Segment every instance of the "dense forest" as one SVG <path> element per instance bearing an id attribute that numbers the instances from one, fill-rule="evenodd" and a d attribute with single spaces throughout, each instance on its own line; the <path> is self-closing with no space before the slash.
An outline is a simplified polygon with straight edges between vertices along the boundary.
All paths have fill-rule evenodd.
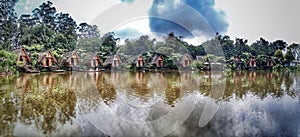
<path id="1" fill-rule="evenodd" d="M 195 60 L 197 56 L 204 56 L 204 61 L 226 63 L 229 69 L 235 69 L 236 67 L 233 61 L 234 57 L 240 57 L 243 63 L 242 69 L 247 69 L 247 62 L 252 55 L 256 57 L 259 68 L 263 68 L 270 57 L 275 59 L 275 69 L 285 68 L 286 64 L 296 59 L 299 60 L 300 45 L 295 43 L 289 44 L 281 40 L 270 42 L 262 38 L 251 44 L 248 43 L 247 39 L 239 38 L 232 40 L 229 36 L 217 34 L 214 38 L 200 45 L 192 45 L 187 43 L 180 37 L 171 32 L 165 36 L 163 41 L 158 41 L 146 35 L 141 36 L 136 39 L 126 39 L 123 45 L 118 45 L 119 38 L 116 38 L 113 32 L 101 35 L 98 26 L 88 24 L 84 22 L 79 24 L 67 13 L 58 12 L 51 1 L 43 3 L 33 10 L 31 14 L 17 15 L 14 8 L 18 0 L 1 0 L 0 5 L 1 10 L 0 15 L 0 72 L 16 72 L 15 61 L 17 57 L 14 53 L 15 49 L 25 48 L 30 54 L 32 66 L 36 66 L 38 53 L 47 50 L 51 50 L 56 58 L 60 58 L 65 52 L 77 50 L 83 60 L 92 54 L 97 53 L 101 59 L 106 60 L 110 55 L 119 54 L 126 67 L 130 67 L 136 55 L 142 54 L 146 61 L 151 62 L 151 58 L 156 54 L 162 54 L 165 58 L 164 62 L 166 68 L 176 68 L 181 57 L 184 53 L 189 53 L 192 57 Z M 205 62 L 198 61 L 193 61 L 192 67 L 201 68 Z"/>

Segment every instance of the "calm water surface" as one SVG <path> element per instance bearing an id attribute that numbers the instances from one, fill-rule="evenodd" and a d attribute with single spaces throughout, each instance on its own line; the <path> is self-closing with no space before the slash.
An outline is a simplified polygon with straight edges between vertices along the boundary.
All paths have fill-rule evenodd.
<path id="1" fill-rule="evenodd" d="M 0 136 L 181 136 L 190 137 L 207 136 L 289 136 L 300 137 L 300 73 L 292 72 L 233 72 L 229 73 L 219 72 L 195 73 L 197 72 L 147 73 L 114 72 L 108 73 L 103 72 L 95 73 L 73 72 L 59 73 L 23 74 L 17 76 L 10 76 L 0 77 Z"/>

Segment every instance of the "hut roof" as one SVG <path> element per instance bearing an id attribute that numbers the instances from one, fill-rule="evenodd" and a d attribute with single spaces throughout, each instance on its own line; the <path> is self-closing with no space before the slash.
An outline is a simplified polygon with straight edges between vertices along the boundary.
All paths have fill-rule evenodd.
<path id="1" fill-rule="evenodd" d="M 187 59 L 191 61 L 192 59 L 191 55 L 190 55 L 187 53 L 185 54 L 181 57 L 181 63 L 185 61 Z"/>
<path id="2" fill-rule="evenodd" d="M 112 64 L 114 59 L 116 59 L 120 61 L 121 64 L 122 62 L 118 55 L 112 55 L 108 57 L 103 64 L 103 65 L 107 65 Z"/>
<path id="3" fill-rule="evenodd" d="M 48 54 L 48 53 L 53 57 L 54 61 L 54 62 L 58 62 L 57 61 L 53 54 L 50 50 L 46 50 L 46 51 L 39 53 L 38 60 L 38 62 L 41 62 Z"/>
<path id="4" fill-rule="evenodd" d="M 196 56 L 196 60 L 201 61 L 202 61 L 206 58 L 203 56 Z"/>
<path id="5" fill-rule="evenodd" d="M 31 62 L 31 57 L 30 59 L 29 55 L 24 48 L 20 48 L 22 49 L 18 49 L 14 51 L 15 54 L 19 56 L 22 55 L 24 54 L 22 53 L 26 54 L 24 55 L 28 57 L 28 61 Z"/>
<path id="6" fill-rule="evenodd" d="M 102 59 L 98 56 L 98 53 L 93 53 L 95 54 L 92 54 L 88 57 L 82 60 L 82 62 L 86 62 L 84 63 L 89 62 L 95 58 L 95 57 L 98 58 L 101 64 L 103 63 Z"/>
<path id="7" fill-rule="evenodd" d="M 144 62 L 145 62 L 144 57 L 143 59 L 142 54 L 138 54 L 140 55 L 133 56 L 134 62 L 134 64 L 137 60 L 138 62 L 139 57 L 142 57 L 143 61 Z"/>
<path id="8" fill-rule="evenodd" d="M 74 51 L 65 52 L 62 56 L 58 61 L 59 62 L 70 62 L 71 60 L 71 58 L 74 54 L 78 57 L 77 60 L 80 61 L 77 51 L 74 50 Z"/>
<path id="9" fill-rule="evenodd" d="M 162 57 L 164 56 L 157 54 L 156 53 L 151 62 L 151 64 L 155 64 L 157 61 L 159 57 L 160 57 L 164 58 Z"/>

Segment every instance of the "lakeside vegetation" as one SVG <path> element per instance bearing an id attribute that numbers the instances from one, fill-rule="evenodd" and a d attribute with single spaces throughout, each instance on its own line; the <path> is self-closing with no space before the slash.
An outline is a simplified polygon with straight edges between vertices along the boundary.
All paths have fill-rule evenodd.
<path id="1" fill-rule="evenodd" d="M 298 68 L 290 65 L 295 60 L 299 60 L 299 55 L 300 45 L 295 43 L 289 44 L 282 40 L 278 40 L 270 42 L 262 38 L 251 44 L 248 43 L 247 39 L 239 38 L 231 39 L 229 36 L 217 34 L 214 38 L 200 45 L 195 45 L 189 44 L 183 40 L 181 36 L 177 36 L 173 33 L 166 34 L 162 41 L 158 41 L 146 35 L 141 36 L 136 39 L 126 39 L 124 45 L 118 45 L 119 38 L 116 38 L 113 32 L 101 35 L 97 26 L 88 24 L 84 22 L 79 24 L 67 13 L 59 13 L 50 1 L 43 3 L 34 9 L 31 14 L 25 14 L 17 16 L 15 12 L 14 7 L 18 0 L 11 1 L 1 1 L 0 5 L 1 9 L 0 18 L 1 18 L 0 25 L 0 73 L 9 74 L 17 72 L 16 65 L 16 61 L 17 56 L 14 52 L 16 49 L 25 48 L 30 55 L 31 60 L 30 65 L 38 68 L 38 57 L 40 52 L 51 50 L 55 58 L 59 59 L 67 52 L 76 50 L 81 58 L 85 60 L 95 53 L 104 61 L 113 55 L 118 54 L 123 62 L 122 67 L 133 69 L 137 68 L 132 64 L 137 55 L 141 54 L 146 63 L 144 68 L 149 69 L 153 67 L 151 64 L 153 57 L 158 54 L 164 55 L 164 68 L 171 69 L 178 69 L 181 58 L 185 53 L 189 53 L 193 60 L 190 67 L 202 70 L 206 62 L 226 64 L 227 68 L 234 70 L 237 69 L 237 65 L 234 61 L 234 57 L 239 57 L 241 61 L 240 69 L 248 69 L 248 61 L 252 56 L 256 57 L 257 65 L 257 69 L 266 69 L 266 64 L 269 57 L 275 60 L 273 69 Z M 203 58 L 201 60 L 197 59 L 197 55 Z M 59 64 L 56 65 L 59 67 L 64 67 Z"/>

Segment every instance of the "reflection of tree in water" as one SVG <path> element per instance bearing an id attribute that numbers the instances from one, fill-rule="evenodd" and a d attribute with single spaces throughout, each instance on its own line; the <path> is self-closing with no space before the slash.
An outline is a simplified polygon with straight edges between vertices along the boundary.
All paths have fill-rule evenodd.
<path id="1" fill-rule="evenodd" d="M 69 85 L 73 86 L 76 89 L 77 101 L 80 102 L 79 105 L 81 112 L 86 113 L 91 112 L 89 111 L 95 110 L 98 106 L 100 99 L 99 93 L 97 87 L 97 82 L 99 81 L 99 77 L 103 74 L 101 73 L 87 73 L 75 72 L 71 75 L 70 80 L 71 81 L 75 81 L 71 84 Z"/>
<path id="2" fill-rule="evenodd" d="M 45 74 L 41 75 L 37 75 L 33 76 L 26 80 L 30 81 L 25 83 L 29 83 L 29 87 L 26 88 L 27 92 L 23 91 L 22 97 L 21 110 L 21 114 L 20 121 L 26 124 L 35 124 L 37 128 L 42 130 L 45 133 L 50 133 L 56 130 L 58 123 L 63 124 L 71 120 L 71 118 L 75 116 L 76 96 L 73 89 L 68 88 L 68 86 L 64 85 L 66 82 L 61 80 L 62 77 L 59 77 L 53 74 Z"/>
<path id="3" fill-rule="evenodd" d="M 230 98 L 234 93 L 237 98 L 243 98 L 246 94 L 250 92 L 256 95 L 262 99 L 263 98 L 268 97 L 266 96 L 271 95 L 274 97 L 279 97 L 283 96 L 285 92 L 290 95 L 296 94 L 292 91 L 289 90 L 294 82 L 294 79 L 290 77 L 291 76 L 287 73 L 281 72 L 261 72 L 263 71 L 245 72 L 238 71 L 236 72 L 229 73 L 226 81 L 226 85 L 224 98 Z M 281 88 L 283 87 L 283 84 L 285 88 Z"/>
<path id="4" fill-rule="evenodd" d="M 3 136 L 13 136 L 14 128 L 15 127 L 14 124 L 17 120 L 18 110 L 17 103 L 18 105 L 17 94 L 17 93 L 15 89 L 16 88 L 14 84 L 15 82 L 16 77 L 11 76 L 9 77 L 0 77 L 0 121 L 0 135 Z"/>
<path id="5" fill-rule="evenodd" d="M 98 76 L 97 84 L 97 88 L 99 92 L 102 99 L 103 99 L 104 103 L 108 105 L 113 102 L 116 97 L 116 92 L 114 86 L 112 82 L 112 76 L 114 80 L 115 79 L 119 78 L 118 77 L 118 73 L 114 74 L 105 73 L 103 74 Z"/>
<path id="6" fill-rule="evenodd" d="M 174 107 L 176 103 L 176 100 L 180 97 L 181 93 L 180 75 L 179 73 L 174 73 L 168 74 L 168 73 L 165 75 L 164 76 L 167 80 L 165 94 L 166 99 L 166 103 L 171 106 Z"/>
<path id="7" fill-rule="evenodd" d="M 135 74 L 131 74 L 130 77 L 134 78 L 133 80 L 129 80 L 130 89 L 127 90 L 127 92 L 132 92 L 132 91 L 136 94 L 141 97 L 144 97 L 150 94 L 151 94 L 151 89 L 148 85 L 148 84 L 150 77 L 149 75 L 142 72 L 136 72 Z"/>
<path id="8" fill-rule="evenodd" d="M 199 89 L 201 92 L 202 93 L 206 96 L 209 96 L 211 91 L 211 86 L 212 82 L 211 73 L 210 71 L 206 71 L 204 72 L 202 73 L 204 74 L 197 74 L 201 77 L 199 78 L 200 80 Z"/>

